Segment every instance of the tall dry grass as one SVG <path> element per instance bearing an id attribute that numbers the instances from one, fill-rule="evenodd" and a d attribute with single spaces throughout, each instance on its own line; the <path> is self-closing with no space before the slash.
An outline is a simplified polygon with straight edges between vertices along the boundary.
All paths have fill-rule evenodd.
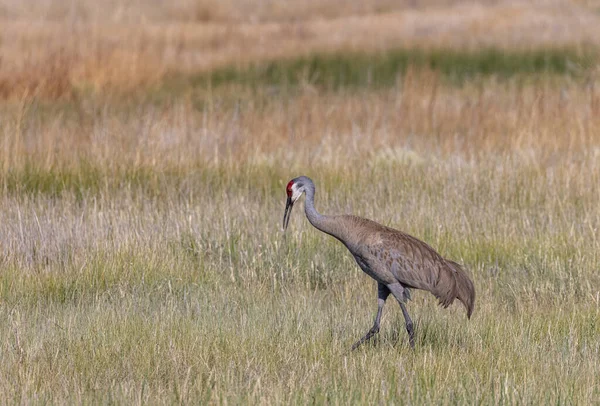
<path id="1" fill-rule="evenodd" d="M 334 168 L 343 168 L 349 161 L 366 162 L 383 154 L 406 149 L 425 160 L 458 155 L 468 160 L 496 154 L 533 153 L 545 163 L 557 162 L 566 154 L 573 159 L 596 149 L 600 132 L 600 93 L 594 83 L 551 78 L 525 83 L 518 78 L 499 81 L 483 80 L 459 87 L 445 85 L 436 72 L 409 70 L 399 85 L 389 90 L 373 91 L 362 89 L 334 92 L 323 91 L 308 84 L 286 95 L 274 93 L 269 89 L 226 88 L 213 95 L 205 89 L 199 101 L 191 93 L 181 95 L 177 101 L 156 104 L 106 103 L 101 100 L 91 99 L 56 107 L 27 96 L 17 104 L 6 106 L 2 113 L 3 131 L 2 144 L 4 172 L 31 164 L 46 170 L 76 165 L 83 160 L 97 167 L 144 167 L 159 169 L 234 162 L 238 164 L 267 162 L 272 165 L 326 164 Z"/>
<path id="2" fill-rule="evenodd" d="M 115 1 L 112 7 L 99 7 L 93 2 L 43 2 L 34 8 L 11 0 L 5 0 L 0 15 L 0 52 L 3 56 L 0 66 L 0 98 L 17 100 L 29 94 L 48 99 L 70 99 L 82 93 L 115 93 L 119 96 L 163 82 L 166 76 L 175 73 L 187 74 L 232 64 L 244 65 L 255 61 L 295 57 L 316 52 L 359 50 L 372 52 L 401 47 L 433 47 L 447 49 L 494 47 L 502 49 L 529 49 L 533 47 L 581 47 L 598 45 L 600 18 L 593 8 L 567 1 L 528 3 L 464 4 L 452 1 L 418 1 L 408 7 L 403 3 L 393 5 L 385 0 L 362 1 L 356 13 L 347 16 L 346 0 L 327 2 L 263 2 L 257 7 L 255 3 L 242 0 L 209 3 L 208 10 L 216 10 L 225 7 L 231 19 L 206 17 L 193 22 L 196 7 L 203 7 L 204 2 L 183 1 L 170 3 Z M 258 13 L 256 19 L 248 9 Z M 241 17 L 236 19 L 236 9 Z"/>

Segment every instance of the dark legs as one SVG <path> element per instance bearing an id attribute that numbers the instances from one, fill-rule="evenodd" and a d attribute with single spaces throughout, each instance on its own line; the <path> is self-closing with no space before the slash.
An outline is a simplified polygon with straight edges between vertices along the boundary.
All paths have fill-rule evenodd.
<path id="1" fill-rule="evenodd" d="M 412 349 L 415 345 L 413 323 L 406 308 L 405 302 L 409 297 L 409 293 L 400 283 L 396 283 L 388 285 L 387 286 L 378 282 L 378 309 L 374 324 L 370 330 L 358 341 L 352 346 L 352 350 L 354 350 L 364 343 L 371 339 L 375 335 L 380 331 L 380 320 L 385 302 L 390 293 L 392 293 L 399 303 L 405 320 L 406 329 L 409 336 L 409 342 Z"/>
<path id="2" fill-rule="evenodd" d="M 386 286 L 398 301 L 405 319 L 406 327 L 409 337 L 409 342 L 411 347 L 414 348 L 414 334 L 413 323 L 407 311 L 406 307 L 405 302 L 408 296 L 408 293 L 402 285 L 398 283 L 392 284 Z"/>
<path id="3" fill-rule="evenodd" d="M 380 321 L 382 313 L 383 308 L 386 300 L 390 293 L 390 290 L 384 285 L 378 282 L 378 309 L 374 324 L 370 330 L 358 341 L 352 346 L 352 350 L 354 350 L 367 341 L 371 339 L 374 335 L 378 333 L 380 328 Z"/>
<path id="4" fill-rule="evenodd" d="M 408 333 L 409 337 L 409 341 L 411 348 L 415 347 L 414 333 L 413 324 L 411 319 L 407 311 L 406 307 L 404 303 L 400 302 L 400 306 L 402 310 L 405 320 L 406 325 L 406 329 Z"/>

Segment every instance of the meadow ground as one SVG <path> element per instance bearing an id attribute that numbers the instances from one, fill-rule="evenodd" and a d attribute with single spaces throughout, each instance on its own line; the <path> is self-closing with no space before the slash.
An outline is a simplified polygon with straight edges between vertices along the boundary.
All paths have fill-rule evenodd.
<path id="1" fill-rule="evenodd" d="M 594 2 L 460 4 L 452 1 L 393 2 L 370 0 L 359 10 L 341 12 L 349 2 L 289 1 L 285 9 L 268 0 L 250 14 L 247 1 L 177 1 L 158 9 L 152 2 L 115 2 L 112 14 L 94 7 L 95 2 L 40 2 L 34 12 L 11 0 L 0 1 L 3 60 L 0 69 L 0 313 L 0 391 L 2 403 L 267 403 L 592 404 L 600 398 L 600 98 L 597 43 L 600 15 Z M 431 294 L 415 291 L 408 308 L 416 324 L 417 348 L 410 350 L 399 306 L 389 299 L 378 341 L 350 354 L 350 347 L 371 325 L 376 309 L 376 284 L 358 268 L 342 245 L 312 228 L 298 206 L 285 236 L 281 230 L 287 180 L 302 174 L 315 179 L 317 207 L 326 214 L 354 213 L 411 233 L 468 268 L 478 289 L 475 313 L 469 322 L 460 304 L 441 310 Z"/>

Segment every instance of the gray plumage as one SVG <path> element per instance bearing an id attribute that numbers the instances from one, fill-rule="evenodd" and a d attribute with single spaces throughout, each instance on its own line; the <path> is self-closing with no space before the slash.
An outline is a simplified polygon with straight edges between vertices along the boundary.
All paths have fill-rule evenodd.
<path id="1" fill-rule="evenodd" d="M 287 228 L 293 204 L 304 193 L 306 194 L 305 213 L 309 221 L 315 228 L 336 238 L 347 247 L 362 270 L 378 282 L 378 310 L 373 327 L 352 348 L 356 348 L 379 332 L 381 314 L 385 302 L 390 293 L 396 298 L 399 303 L 405 319 L 410 345 L 414 347 L 414 334 L 412 322 L 404 304 L 410 297 L 410 289 L 419 289 L 431 292 L 443 307 L 448 307 L 457 299 L 463 303 L 469 319 L 474 309 L 475 293 L 473 282 L 460 265 L 444 258 L 426 243 L 400 231 L 379 224 L 370 220 L 350 215 L 325 216 L 317 212 L 314 206 L 315 185 L 310 178 L 303 176 L 290 180 L 286 190 L 288 198 L 282 227 Z"/>

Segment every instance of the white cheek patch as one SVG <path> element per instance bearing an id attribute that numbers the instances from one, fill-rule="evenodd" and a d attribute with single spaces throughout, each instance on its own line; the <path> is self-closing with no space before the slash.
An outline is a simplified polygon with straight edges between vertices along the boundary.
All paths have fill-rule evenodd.
<path id="1" fill-rule="evenodd" d="M 295 202 L 301 196 L 301 192 L 298 190 L 298 186 L 295 184 L 293 184 L 292 187 L 292 201 Z"/>

